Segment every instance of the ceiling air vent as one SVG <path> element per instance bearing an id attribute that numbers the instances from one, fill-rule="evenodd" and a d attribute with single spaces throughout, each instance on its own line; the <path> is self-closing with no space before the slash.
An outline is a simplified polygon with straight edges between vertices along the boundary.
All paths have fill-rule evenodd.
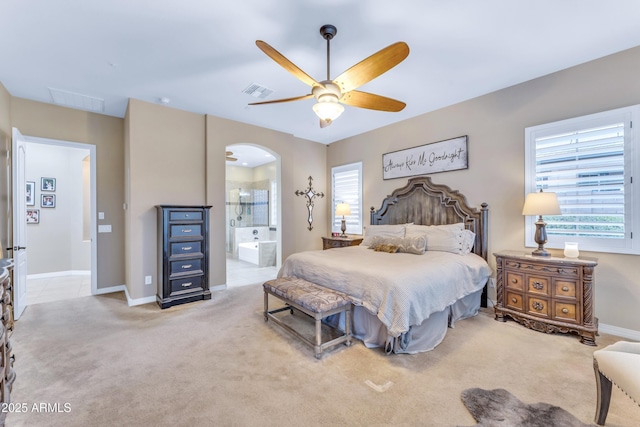
<path id="1" fill-rule="evenodd" d="M 100 113 L 104 113 L 104 99 L 89 96 L 53 88 L 49 88 L 52 99 L 55 104 L 61 105 L 67 107 L 81 109 Z"/>
<path id="2" fill-rule="evenodd" d="M 242 91 L 244 93 L 260 99 L 264 99 L 273 93 L 274 91 L 263 86 L 259 85 L 255 83 L 252 83 L 246 88 Z"/>

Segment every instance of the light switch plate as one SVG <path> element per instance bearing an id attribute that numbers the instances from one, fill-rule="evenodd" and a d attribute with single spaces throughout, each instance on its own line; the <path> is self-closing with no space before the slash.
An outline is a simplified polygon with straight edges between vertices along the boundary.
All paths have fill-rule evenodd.
<path id="1" fill-rule="evenodd" d="M 152 276 L 145 276 L 145 285 L 148 285 L 152 284 Z"/>
<path id="2" fill-rule="evenodd" d="M 99 212 L 98 215 L 98 219 L 103 220 L 105 217 L 104 212 Z"/>

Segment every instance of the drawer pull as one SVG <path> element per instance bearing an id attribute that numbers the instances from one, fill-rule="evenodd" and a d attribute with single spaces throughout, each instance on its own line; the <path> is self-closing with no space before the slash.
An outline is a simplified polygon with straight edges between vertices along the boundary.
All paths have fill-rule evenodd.
<path id="1" fill-rule="evenodd" d="M 538 290 L 542 290 L 544 287 L 544 286 L 541 282 L 537 281 L 534 281 L 532 284 L 533 287 Z"/>
<path id="2" fill-rule="evenodd" d="M 191 229 L 182 229 L 182 232 L 185 233 L 189 233 L 193 230 Z"/>
<path id="3" fill-rule="evenodd" d="M 192 282 L 187 282 L 189 283 L 184 283 L 180 285 L 183 287 L 188 287 L 192 285 Z"/>
<path id="4" fill-rule="evenodd" d="M 518 283 L 518 280 L 514 278 L 511 282 L 514 284 Z"/>
<path id="5" fill-rule="evenodd" d="M 192 249 L 192 247 L 190 246 L 186 247 L 183 247 L 183 249 L 182 247 L 183 251 L 187 251 Z"/>
<path id="6" fill-rule="evenodd" d="M 514 297 L 511 299 L 513 303 L 517 303 L 517 298 Z"/>
<path id="7" fill-rule="evenodd" d="M 188 269 L 192 267 L 192 265 L 190 264 L 188 265 L 184 265 L 180 268 L 184 269 Z"/>
<path id="8" fill-rule="evenodd" d="M 566 286 L 562 287 L 562 289 L 564 292 L 568 292 L 569 290 L 570 289 Z"/>
<path id="9" fill-rule="evenodd" d="M 536 301 L 532 303 L 532 307 L 537 310 L 539 311 L 544 309 L 544 305 L 541 303 L 537 301 Z"/>
<path id="10" fill-rule="evenodd" d="M 569 313 L 569 310 L 567 308 L 563 308 L 562 311 L 562 313 L 567 314 Z"/>

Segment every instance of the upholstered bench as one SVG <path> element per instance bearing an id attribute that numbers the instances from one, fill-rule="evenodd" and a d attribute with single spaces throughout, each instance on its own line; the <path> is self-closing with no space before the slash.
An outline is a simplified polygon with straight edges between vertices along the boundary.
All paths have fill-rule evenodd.
<path id="1" fill-rule="evenodd" d="M 320 358 L 325 349 L 344 342 L 348 347 L 351 343 L 351 302 L 345 294 L 329 289 L 296 277 L 284 277 L 268 281 L 263 284 L 264 292 L 264 313 L 265 321 L 271 320 L 289 332 L 314 348 L 316 358 Z M 315 343 L 279 319 L 275 314 L 284 311 L 289 310 L 292 315 L 295 309 L 315 319 Z M 322 338 L 322 320 L 328 316 L 345 312 L 345 330 L 342 335 L 323 343 Z M 285 307 L 269 310 L 269 295 L 273 295 L 285 303 Z"/>
<path id="2" fill-rule="evenodd" d="M 596 424 L 604 425 L 607 417 L 612 391 L 612 384 L 614 384 L 636 402 L 640 405 L 640 342 L 619 341 L 593 353 L 593 362 L 596 379 L 597 393 L 597 401 L 595 419 Z"/>

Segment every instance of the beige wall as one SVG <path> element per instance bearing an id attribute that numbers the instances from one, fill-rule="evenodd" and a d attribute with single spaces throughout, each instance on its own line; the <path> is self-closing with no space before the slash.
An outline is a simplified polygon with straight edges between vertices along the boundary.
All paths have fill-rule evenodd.
<path id="1" fill-rule="evenodd" d="M 105 220 L 100 220 L 98 224 L 112 224 L 113 233 L 99 233 L 97 239 L 97 288 L 102 289 L 125 284 L 124 267 L 124 213 L 122 208 L 124 183 L 123 182 L 123 123 L 123 119 L 17 98 L 11 98 L 11 124 L 20 130 L 23 135 L 96 145 L 96 188 L 97 210 L 105 213 Z"/>
<path id="2" fill-rule="evenodd" d="M 10 191 L 9 187 L 10 183 L 8 179 L 9 175 L 11 158 L 7 154 L 10 152 L 12 135 L 11 114 L 11 96 L 0 82 L 0 155 L 2 159 L 0 163 L 0 258 L 9 257 L 13 256 L 11 252 L 7 253 L 4 248 L 9 247 L 11 234 L 11 213 L 10 208 L 11 204 L 9 199 Z"/>
<path id="3" fill-rule="evenodd" d="M 505 249 L 532 250 L 524 247 L 524 219 L 521 214 L 524 197 L 524 128 L 530 126 L 640 103 L 640 47 L 633 49 L 505 89 L 374 131 L 331 144 L 327 156 L 327 172 L 332 166 L 363 160 L 364 196 L 365 213 L 370 206 L 380 207 L 381 200 L 395 189 L 406 184 L 406 179 L 382 180 L 382 155 L 387 152 L 416 146 L 468 134 L 469 169 L 435 174 L 432 181 L 461 191 L 475 207 L 486 201 L 489 205 L 489 253 Z M 596 270 L 595 312 L 601 324 L 640 332 L 640 317 L 637 313 L 640 302 L 640 256 L 584 252 L 584 255 L 599 257 L 599 264 Z M 495 270 L 495 260 L 491 257 L 491 265 Z M 331 232 L 328 222 L 325 231 Z"/>
<path id="4" fill-rule="evenodd" d="M 157 211 L 155 206 L 160 204 L 205 205 L 205 147 L 204 116 L 137 100 L 131 98 L 125 119 L 127 132 L 126 144 L 127 156 L 125 167 L 128 173 L 126 201 L 127 205 L 126 216 L 127 253 L 126 258 L 126 282 L 130 297 L 135 300 L 154 296 L 156 292 L 157 274 Z M 153 285 L 144 285 L 144 276 L 153 276 Z"/>

